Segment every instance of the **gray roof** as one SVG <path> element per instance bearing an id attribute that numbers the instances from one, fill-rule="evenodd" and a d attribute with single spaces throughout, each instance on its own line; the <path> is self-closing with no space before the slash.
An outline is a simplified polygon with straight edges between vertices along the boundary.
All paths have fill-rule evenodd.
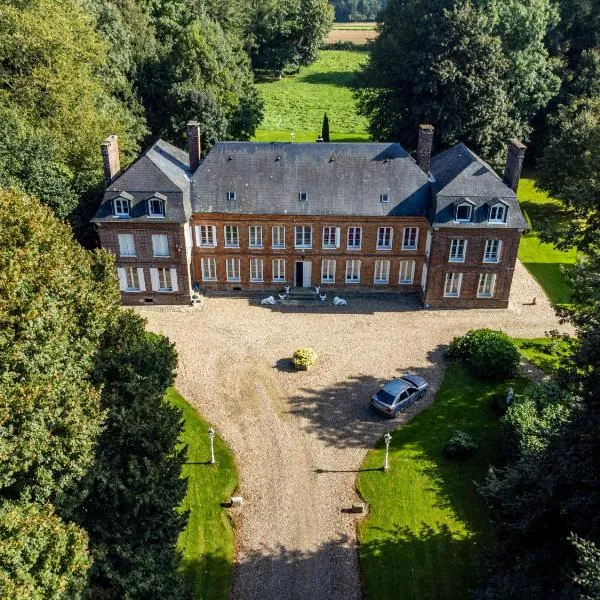
<path id="1" fill-rule="evenodd" d="M 517 198 L 513 191 L 503 183 L 501 179 L 488 164 L 471 151 L 464 144 L 460 143 L 433 157 L 431 162 L 430 171 L 434 193 L 431 218 L 433 225 L 463 228 L 501 227 L 525 229 L 526 223 L 520 209 Z M 498 202 L 504 202 L 508 208 L 506 225 L 488 224 L 488 219 L 490 206 Z M 474 206 L 474 213 L 471 223 L 455 223 L 455 205 L 469 200 Z"/>
<path id="2" fill-rule="evenodd" d="M 161 222 L 186 223 L 191 216 L 189 159 L 187 153 L 162 140 L 158 140 L 107 187 L 103 200 L 93 221 L 98 222 L 109 221 L 113 222 L 118 221 L 113 215 L 112 200 L 120 196 L 130 197 L 131 205 L 130 218 L 122 221 L 154 220 L 147 216 L 146 199 L 156 196 L 166 201 L 166 216 Z"/>
<path id="3" fill-rule="evenodd" d="M 406 151 L 398 143 L 281 143 L 219 142 L 213 148 L 193 175 L 192 186 L 192 209 L 196 213 L 289 214 L 295 215 L 406 216 L 427 215 L 430 201 L 430 187 L 426 176 Z M 389 203 L 380 203 L 380 194 L 389 193 Z M 298 195 L 302 192 L 307 192 L 307 201 L 300 202 Z M 227 200 L 227 192 L 235 192 L 236 200 Z"/>

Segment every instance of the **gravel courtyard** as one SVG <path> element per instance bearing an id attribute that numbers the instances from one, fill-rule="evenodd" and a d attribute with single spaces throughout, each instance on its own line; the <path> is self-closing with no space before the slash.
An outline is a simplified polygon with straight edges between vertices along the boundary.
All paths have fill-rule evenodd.
<path id="1" fill-rule="evenodd" d="M 349 307 L 326 312 L 306 310 L 280 312 L 252 304 L 246 299 L 208 298 L 201 308 L 140 307 L 151 330 L 165 334 L 175 343 L 179 353 L 178 390 L 213 424 L 236 454 L 240 478 L 240 493 L 246 502 L 238 514 L 238 547 L 232 593 L 233 599 L 272 599 L 355 600 L 361 595 L 354 515 L 342 511 L 359 500 L 353 484 L 364 455 L 388 429 L 394 429 L 432 401 L 443 375 L 442 345 L 471 328 L 488 326 L 501 329 L 514 336 L 537 337 L 560 326 L 541 288 L 518 262 L 509 310 L 428 311 L 387 300 L 349 300 Z M 394 422 L 373 415 L 368 407 L 368 398 L 380 382 L 407 370 L 426 377 L 432 388 L 427 397 Z M 317 366 L 309 372 L 293 373 L 287 360 L 297 346 L 312 345 L 320 356 Z M 538 304 L 529 305 L 535 295 Z"/>

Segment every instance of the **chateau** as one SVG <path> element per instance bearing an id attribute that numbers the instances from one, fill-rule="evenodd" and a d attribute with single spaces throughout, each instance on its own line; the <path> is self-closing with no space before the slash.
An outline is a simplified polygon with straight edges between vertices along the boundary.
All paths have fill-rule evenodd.
<path id="1" fill-rule="evenodd" d="M 433 127 L 421 125 L 416 162 L 398 143 L 282 143 L 218 142 L 202 160 L 199 123 L 189 122 L 187 153 L 160 139 L 121 173 L 117 136 L 111 136 L 101 145 L 107 189 L 95 218 L 102 246 L 115 254 L 123 303 L 189 303 L 192 291 L 280 291 L 285 285 L 308 288 L 316 286 L 339 293 L 383 290 L 389 292 L 418 294 L 425 306 L 453 308 L 507 308 L 521 233 L 527 228 L 515 195 L 526 147 L 514 140 L 509 143 L 503 179 L 462 143 L 432 157 Z"/>

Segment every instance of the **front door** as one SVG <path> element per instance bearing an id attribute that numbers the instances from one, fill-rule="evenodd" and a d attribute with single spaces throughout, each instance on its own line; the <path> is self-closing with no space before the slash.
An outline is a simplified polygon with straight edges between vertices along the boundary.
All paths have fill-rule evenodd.
<path id="1" fill-rule="evenodd" d="M 302 287 L 303 285 L 304 278 L 303 277 L 303 267 L 304 263 L 302 261 L 298 261 L 295 265 L 295 286 L 298 287 Z"/>
<path id="2" fill-rule="evenodd" d="M 311 262 L 307 261 L 304 261 L 303 266 L 303 281 L 302 286 L 305 288 L 310 288 L 311 286 L 311 266 L 312 268 Z"/>

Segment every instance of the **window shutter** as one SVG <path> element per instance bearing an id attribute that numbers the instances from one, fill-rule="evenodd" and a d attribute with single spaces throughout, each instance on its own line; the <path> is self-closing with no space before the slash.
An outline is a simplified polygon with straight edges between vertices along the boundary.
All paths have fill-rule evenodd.
<path id="1" fill-rule="evenodd" d="M 152 291 L 158 291 L 159 287 L 158 269 L 156 268 L 150 268 L 150 272 L 151 282 Z"/>
<path id="2" fill-rule="evenodd" d="M 213 246 L 217 247 L 217 228 L 214 224 L 212 227 L 212 234 Z"/>
<path id="3" fill-rule="evenodd" d="M 137 268 L 138 277 L 140 289 L 141 292 L 146 291 L 145 281 L 144 272 L 143 268 Z"/>
<path id="4" fill-rule="evenodd" d="M 201 245 L 201 227 L 200 225 L 196 225 L 195 228 L 196 240 L 196 244 L 199 248 Z"/>
<path id="5" fill-rule="evenodd" d="M 336 227 L 336 240 L 335 247 L 338 248 L 340 247 L 341 232 L 341 228 L 340 227 Z"/>
<path id="6" fill-rule="evenodd" d="M 117 272 L 121 291 L 125 291 L 127 288 L 126 273 L 124 268 L 117 268 Z"/>
<path id="7" fill-rule="evenodd" d="M 177 273 L 177 269 L 175 268 L 171 268 L 170 270 L 171 278 L 172 292 L 177 292 L 179 288 L 178 289 Z"/>

